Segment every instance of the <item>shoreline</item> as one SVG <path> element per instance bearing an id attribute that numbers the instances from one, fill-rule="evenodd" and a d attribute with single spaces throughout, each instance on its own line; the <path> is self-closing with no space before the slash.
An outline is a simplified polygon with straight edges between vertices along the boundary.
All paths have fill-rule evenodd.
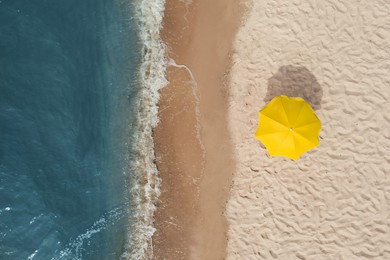
<path id="1" fill-rule="evenodd" d="M 154 220 L 155 205 L 160 192 L 160 181 L 155 161 L 153 134 L 153 128 L 158 124 L 158 110 L 159 90 L 163 88 L 167 83 L 165 76 L 165 52 L 164 45 L 160 37 L 160 30 L 163 18 L 164 9 L 163 0 L 137 0 L 132 3 L 134 8 L 134 17 L 137 21 L 140 45 L 142 55 L 140 67 L 138 71 L 138 81 L 137 98 L 139 101 L 136 106 L 136 110 L 138 113 L 138 121 L 133 127 L 136 134 L 130 148 L 132 153 L 137 156 L 137 160 L 131 160 L 129 167 L 130 167 L 132 175 L 129 177 L 135 184 L 129 192 L 129 197 L 134 201 L 135 213 L 131 218 L 131 226 L 132 232 L 129 233 L 122 258 L 131 259 L 135 258 L 139 259 L 151 257 L 152 246 L 151 239 L 155 231 Z"/>
<path id="2" fill-rule="evenodd" d="M 156 162 L 161 180 L 161 192 L 155 214 L 155 225 L 156 231 L 152 239 L 154 259 L 207 259 L 222 259 L 226 256 L 227 234 L 227 223 L 224 216 L 225 204 L 229 195 L 229 187 L 234 168 L 233 154 L 227 125 L 228 73 L 231 62 L 231 50 L 234 36 L 240 22 L 240 12 L 236 11 L 239 5 L 232 0 L 226 1 L 220 0 L 210 3 L 205 0 L 197 0 L 187 4 L 177 0 L 167 0 L 161 38 L 167 45 L 169 60 L 167 71 L 168 85 L 160 91 L 159 112 L 160 121 L 154 130 Z"/>

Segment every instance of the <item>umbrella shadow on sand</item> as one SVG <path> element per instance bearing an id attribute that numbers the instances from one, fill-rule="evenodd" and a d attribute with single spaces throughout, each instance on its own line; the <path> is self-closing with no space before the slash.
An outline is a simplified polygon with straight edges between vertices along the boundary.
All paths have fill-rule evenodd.
<path id="1" fill-rule="evenodd" d="M 323 92 L 322 88 L 313 74 L 305 67 L 301 66 L 296 66 L 288 65 L 280 67 L 277 73 L 271 77 L 268 81 L 268 87 L 266 96 L 263 100 L 267 103 L 277 96 L 284 95 L 292 97 L 301 97 L 305 99 L 311 106 L 315 110 L 321 109 L 321 103 Z"/>

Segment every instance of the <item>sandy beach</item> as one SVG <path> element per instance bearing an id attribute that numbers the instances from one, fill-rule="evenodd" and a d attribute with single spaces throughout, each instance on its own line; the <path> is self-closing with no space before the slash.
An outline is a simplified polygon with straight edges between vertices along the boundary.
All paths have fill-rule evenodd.
<path id="1" fill-rule="evenodd" d="M 167 0 L 162 36 L 167 45 L 170 62 L 167 71 L 169 85 L 162 90 L 159 108 L 160 122 L 154 131 L 157 165 L 162 182 L 161 193 L 155 216 L 156 233 L 153 238 L 153 259 L 390 259 L 390 107 L 390 18 L 388 14 L 390 3 L 378 0 L 368 1 L 291 1 L 279 0 L 265 1 L 201 0 L 193 1 Z M 322 123 L 319 146 L 305 154 L 297 161 L 279 157 L 270 157 L 264 147 L 253 135 L 258 125 L 258 112 L 274 97 L 280 95 L 303 97 L 312 106 Z"/>
<path id="2" fill-rule="evenodd" d="M 161 180 L 161 192 L 155 216 L 156 233 L 153 238 L 153 259 L 222 259 L 226 256 L 227 226 L 226 219 L 223 215 L 231 181 L 231 177 L 234 172 L 233 154 L 227 125 L 227 102 L 229 82 L 228 71 L 231 64 L 231 50 L 234 36 L 240 20 L 240 6 L 234 0 L 197 0 L 191 1 L 167 0 L 163 25 L 162 36 L 167 45 L 169 61 L 167 72 L 167 78 L 170 83 L 162 90 L 159 106 L 159 114 L 160 122 L 154 131 L 157 165 Z"/>
<path id="3" fill-rule="evenodd" d="M 227 217 L 229 225 L 227 259 L 390 259 L 390 116 L 390 40 L 390 2 L 377 0 L 369 1 L 286 1 L 280 0 L 266 1 L 254 0 L 243 25 L 239 30 L 235 40 L 229 102 L 229 124 L 236 164 L 230 198 L 227 207 Z M 323 125 L 319 147 L 303 155 L 297 162 L 279 157 L 270 158 L 262 145 L 252 136 L 258 125 L 258 111 L 273 97 L 281 94 L 304 97 L 314 108 Z"/>

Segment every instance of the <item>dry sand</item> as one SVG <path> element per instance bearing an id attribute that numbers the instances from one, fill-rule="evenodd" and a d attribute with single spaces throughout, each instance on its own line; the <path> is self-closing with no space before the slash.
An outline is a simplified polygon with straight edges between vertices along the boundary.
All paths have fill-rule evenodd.
<path id="1" fill-rule="evenodd" d="M 390 49 L 390 2 L 381 0 L 359 1 L 315 0 L 311 1 L 289 0 L 254 0 L 244 25 L 237 34 L 231 74 L 231 85 L 229 105 L 229 122 L 237 164 L 230 199 L 227 205 L 227 217 L 229 224 L 228 259 L 390 259 Z M 315 109 L 323 125 L 319 147 L 302 156 L 297 162 L 278 157 L 269 158 L 266 151 L 253 135 L 257 126 L 258 112 L 272 96 L 280 94 L 306 97 Z"/>
<path id="2" fill-rule="evenodd" d="M 167 72 L 169 83 L 162 91 L 159 106 L 160 122 L 154 131 L 157 165 L 162 181 L 161 192 L 155 216 L 155 226 L 157 230 L 153 238 L 153 259 L 222 259 L 226 256 L 227 233 L 226 219 L 223 214 L 229 191 L 230 179 L 234 171 L 234 166 L 226 116 L 226 106 L 228 87 L 226 73 L 230 66 L 231 49 L 234 36 L 239 23 L 239 6 L 235 0 L 201 0 L 191 1 L 167 0 L 162 33 L 163 39 L 168 44 L 169 56 L 172 60 Z"/>

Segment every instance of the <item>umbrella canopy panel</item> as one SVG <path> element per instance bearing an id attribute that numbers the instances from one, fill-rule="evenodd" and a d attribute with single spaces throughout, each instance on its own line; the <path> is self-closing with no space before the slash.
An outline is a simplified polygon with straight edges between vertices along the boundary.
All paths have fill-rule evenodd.
<path id="1" fill-rule="evenodd" d="M 319 145 L 318 137 L 321 129 L 321 123 L 313 110 L 307 102 L 301 98 L 293 98 L 285 96 L 280 96 L 274 98 L 270 103 L 259 112 L 259 125 L 255 133 L 255 135 L 265 146 L 271 156 L 284 156 L 296 160 L 304 153 L 313 148 Z"/>

